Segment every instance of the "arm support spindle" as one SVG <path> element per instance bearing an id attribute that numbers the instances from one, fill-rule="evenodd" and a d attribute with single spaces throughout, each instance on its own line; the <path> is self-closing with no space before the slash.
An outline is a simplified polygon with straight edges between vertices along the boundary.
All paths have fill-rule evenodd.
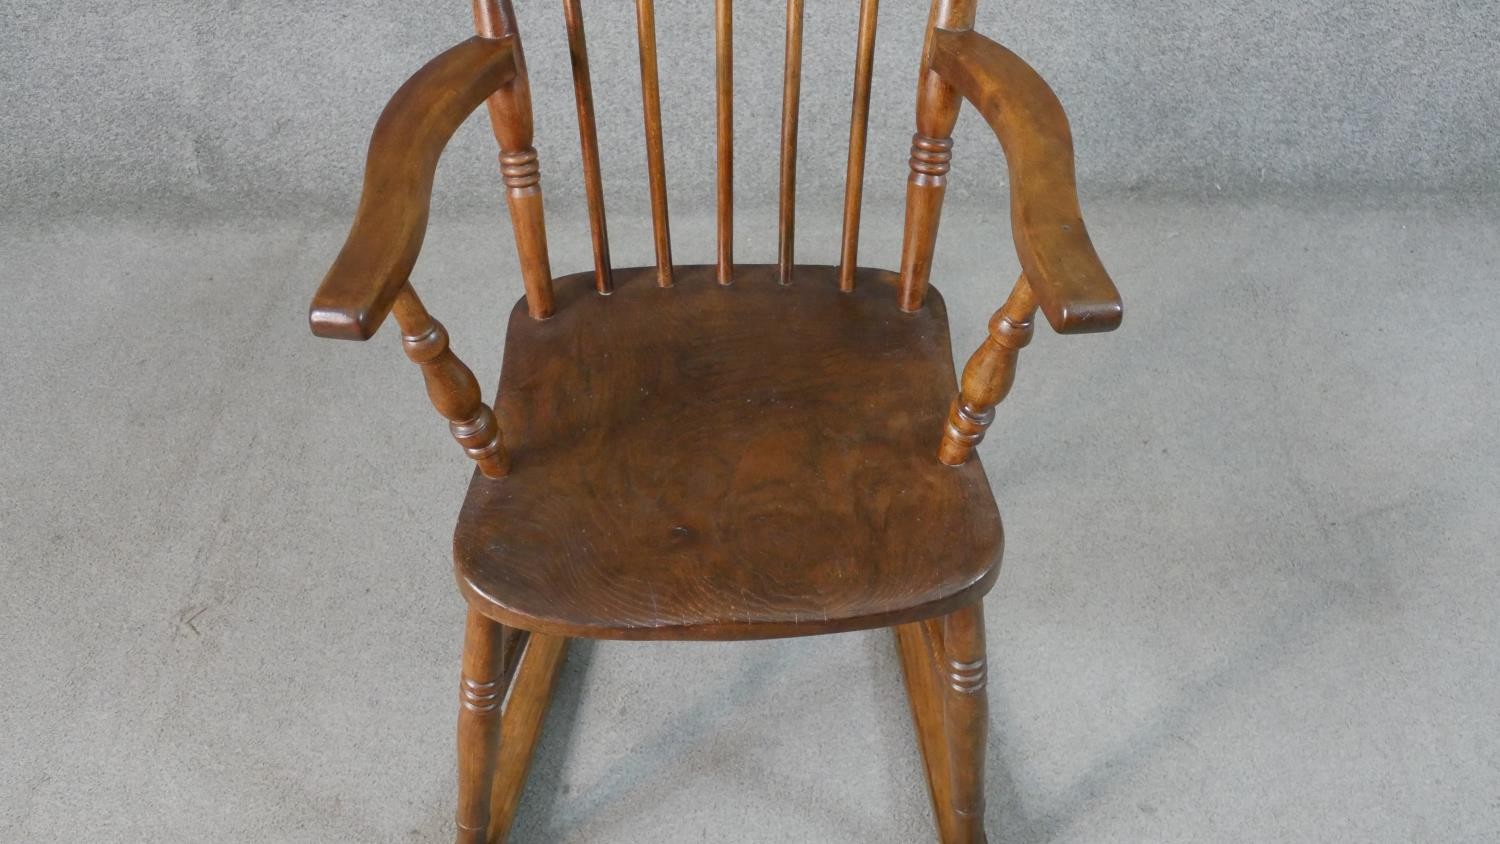
<path id="1" fill-rule="evenodd" d="M 409 283 L 401 287 L 394 304 L 394 313 L 402 333 L 402 345 L 409 359 L 420 366 L 431 402 L 441 415 L 450 421 L 450 432 L 487 478 L 500 478 L 508 473 L 508 457 L 494 413 L 482 400 L 479 386 L 472 372 L 452 351 L 446 329 L 428 313 Z"/>
<path id="2" fill-rule="evenodd" d="M 976 32 L 937 29 L 931 34 L 930 59 L 932 69 L 985 117 L 1002 145 L 1010 177 L 1012 230 L 1022 272 L 1010 297 L 990 322 L 990 335 L 970 359 L 963 372 L 960 393 L 951 406 L 939 451 L 939 461 L 952 466 L 966 462 L 993 420 L 996 406 L 1006 397 L 1014 381 L 1018 353 L 1032 338 L 1034 313 L 1039 309 L 1058 333 L 1078 333 L 1114 330 L 1122 319 L 1122 305 L 1118 291 L 1097 256 L 1083 222 L 1077 196 L 1071 133 L 1060 102 L 1039 75 L 1015 54 Z"/>
<path id="3" fill-rule="evenodd" d="M 988 337 L 967 363 L 962 374 L 960 393 L 951 406 L 939 451 L 939 460 L 946 465 L 962 465 L 983 438 L 995 415 L 995 408 L 1009 392 L 1014 382 L 1018 353 L 1030 342 L 1033 332 L 1033 316 L 1038 306 L 1024 274 L 1005 304 L 990 321 Z"/>

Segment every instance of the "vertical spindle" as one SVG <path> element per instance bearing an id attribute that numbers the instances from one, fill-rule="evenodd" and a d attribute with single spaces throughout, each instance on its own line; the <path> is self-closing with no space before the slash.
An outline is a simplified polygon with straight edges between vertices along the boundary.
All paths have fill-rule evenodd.
<path id="1" fill-rule="evenodd" d="M 662 125 L 653 0 L 636 0 L 639 54 L 649 185 L 651 197 L 658 284 L 663 287 L 672 287 L 673 277 Z"/>
<path id="2" fill-rule="evenodd" d="M 717 280 L 722 285 L 732 284 L 733 246 L 733 93 L 732 0 L 716 0 L 716 94 L 717 116 Z"/>
<path id="3" fill-rule="evenodd" d="M 804 0 L 787 0 L 780 171 L 780 218 L 778 260 L 779 282 L 784 285 L 791 283 L 794 263 L 795 228 L 796 171 L 801 72 L 801 65 Z"/>
<path id="4" fill-rule="evenodd" d="M 590 72 L 581 4 L 581 0 L 563 0 L 565 19 L 570 52 L 586 195 L 588 206 L 595 266 L 595 287 L 601 293 L 608 294 L 613 290 L 598 141 Z"/>
<path id="5" fill-rule="evenodd" d="M 846 292 L 853 290 L 856 270 L 862 199 L 862 192 L 879 0 L 862 0 L 861 6 L 847 164 L 842 240 L 838 276 L 840 289 Z"/>

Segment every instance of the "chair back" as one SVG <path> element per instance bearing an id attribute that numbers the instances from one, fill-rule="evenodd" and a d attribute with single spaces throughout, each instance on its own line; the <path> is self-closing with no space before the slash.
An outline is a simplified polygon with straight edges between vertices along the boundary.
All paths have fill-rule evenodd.
<path id="1" fill-rule="evenodd" d="M 533 316 L 550 314 L 550 277 L 540 207 L 537 156 L 530 144 L 530 104 L 500 92 L 491 102 L 513 216 L 519 200 L 534 194 L 536 212 L 515 228 Z M 657 284 L 670 287 L 674 282 L 654 0 L 634 0 L 646 155 L 652 214 Z M 603 294 L 613 289 L 603 183 L 582 0 L 562 0 L 569 47 L 585 188 L 591 230 L 596 288 Z M 837 278 L 842 289 L 853 289 L 857 260 L 866 144 L 879 0 L 860 0 L 844 194 L 843 225 Z M 716 201 L 716 278 L 721 285 L 733 283 L 734 251 L 733 0 L 715 0 Z M 795 262 L 796 167 L 805 0 L 786 0 L 779 180 L 778 275 L 782 283 L 791 283 Z M 918 105 L 918 131 L 912 149 L 912 180 L 927 192 L 941 191 L 948 168 L 951 129 L 958 110 L 958 97 L 927 69 L 924 50 Z M 487 37 L 519 37 L 510 0 L 473 0 L 477 33 Z M 975 0 L 934 0 L 928 19 L 929 39 L 933 27 L 964 29 L 972 24 Z M 935 206 L 929 215 L 918 212 L 913 223 L 936 230 Z M 915 282 L 924 289 L 930 255 L 913 266 L 922 277 Z M 526 111 L 525 132 L 514 130 L 516 108 Z M 508 116 L 509 137 L 501 137 L 502 115 Z M 903 306 L 909 306 L 911 297 L 903 294 Z M 918 234 L 918 243 L 932 238 Z"/>

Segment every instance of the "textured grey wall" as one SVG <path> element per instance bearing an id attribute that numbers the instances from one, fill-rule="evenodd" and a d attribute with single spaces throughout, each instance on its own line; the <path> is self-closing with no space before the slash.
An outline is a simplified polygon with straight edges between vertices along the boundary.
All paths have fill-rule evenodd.
<path id="1" fill-rule="evenodd" d="M 1475 190 L 1500 186 L 1500 15 L 1487 0 L 1263 0 L 1259 2 L 994 0 L 983 4 L 978 28 L 1025 56 L 1053 83 L 1073 117 L 1086 190 L 1212 193 L 1392 189 Z M 0 13 L 0 78 L 6 92 L 0 183 L 7 213 L 100 209 L 203 212 L 345 211 L 353 206 L 367 133 L 385 99 L 420 62 L 468 34 L 467 3 L 378 0 L 358 6 L 272 0 L 144 0 L 126 4 L 57 0 L 8 5 Z M 708 202 L 712 191 L 711 4 L 702 0 L 660 0 L 659 9 L 671 189 L 679 211 Z M 841 186 L 856 0 L 809 0 L 801 173 L 810 201 L 835 199 Z M 587 3 L 611 206 L 633 209 L 645 200 L 632 3 Z M 747 204 L 774 200 L 782 16 L 777 2 L 741 0 L 736 13 L 740 198 Z M 560 7 L 556 0 L 517 0 L 536 84 L 539 140 L 550 201 L 557 207 L 578 201 L 578 159 Z M 882 10 L 869 176 L 872 199 L 899 192 L 910 130 L 914 67 L 926 5 L 922 0 L 885 0 Z M 493 148 L 477 119 L 463 130 L 440 175 L 441 208 L 461 208 L 496 199 Z M 996 190 L 1003 182 L 996 148 L 972 113 L 962 122 L 955 186 L 960 193 Z"/>

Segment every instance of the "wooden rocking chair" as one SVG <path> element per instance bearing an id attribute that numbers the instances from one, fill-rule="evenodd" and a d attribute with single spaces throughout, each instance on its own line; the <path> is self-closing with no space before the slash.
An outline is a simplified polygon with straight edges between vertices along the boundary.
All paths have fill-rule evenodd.
<path id="1" fill-rule="evenodd" d="M 580 0 L 564 0 L 595 262 L 593 272 L 554 278 L 550 270 L 528 78 L 510 0 L 473 0 L 477 34 L 428 62 L 395 94 L 374 128 L 360 205 L 350 235 L 311 303 L 311 330 L 321 337 L 366 340 L 394 313 L 407 355 L 420 366 L 432 402 L 476 467 L 453 542 L 457 579 L 469 607 L 460 686 L 457 841 L 502 841 L 511 825 L 530 759 L 569 638 L 736 640 L 893 627 L 942 842 L 984 842 L 984 767 L 987 721 L 983 596 L 996 580 L 1002 549 L 1001 523 L 985 472 L 972 453 L 1013 381 L 1017 352 L 1029 342 L 1038 308 L 1058 333 L 1108 331 L 1120 324 L 1121 299 L 1090 244 L 1077 202 L 1069 125 L 1045 82 L 1015 54 L 971 29 L 977 0 L 934 0 L 919 72 L 900 273 L 856 266 L 877 0 L 862 0 L 839 265 L 795 265 L 792 227 L 804 0 L 788 0 L 781 152 L 779 261 L 773 266 L 734 264 L 732 234 L 732 36 L 730 0 L 717 0 L 717 264 L 676 266 L 671 254 L 652 0 L 635 0 L 656 262 L 640 269 L 611 267 Z M 526 293 L 509 320 L 501 379 L 493 411 L 408 280 L 423 240 L 435 167 L 453 131 L 480 104 L 488 104 Z M 1012 229 L 1023 272 L 958 381 L 954 376 L 945 306 L 928 281 L 958 114 L 967 99 L 998 135 L 1010 172 Z"/>

